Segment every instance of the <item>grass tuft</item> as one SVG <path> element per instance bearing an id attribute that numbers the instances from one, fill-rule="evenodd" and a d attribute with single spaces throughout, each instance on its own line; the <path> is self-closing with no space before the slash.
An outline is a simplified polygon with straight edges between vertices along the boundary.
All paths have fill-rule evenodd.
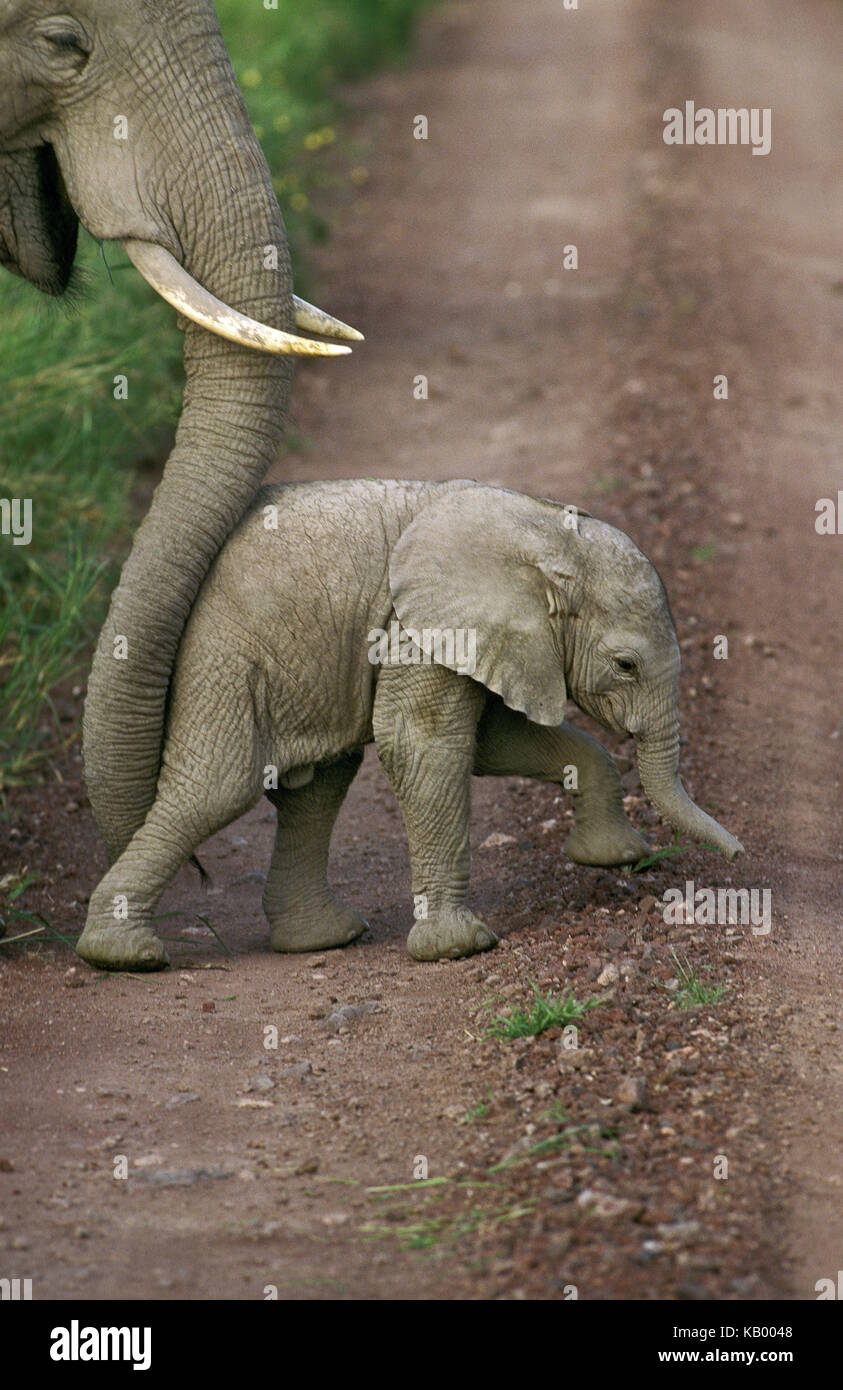
<path id="1" fill-rule="evenodd" d="M 708 985 L 701 981 L 686 957 L 684 965 L 675 951 L 671 951 L 677 970 L 679 985 L 675 992 L 676 1001 L 682 1009 L 690 1009 L 700 1006 L 713 1006 L 720 1002 L 728 991 L 728 986 L 721 984 Z"/>
<path id="2" fill-rule="evenodd" d="M 500 1014 L 491 1019 L 489 1028 L 483 1035 L 484 1039 L 493 1038 L 503 1041 L 511 1041 L 517 1038 L 538 1035 L 553 1027 L 563 1027 L 582 1018 L 587 1011 L 600 1005 L 600 1000 L 592 999 L 579 1003 L 575 1001 L 572 988 L 564 997 L 556 998 L 551 994 L 543 996 L 534 983 L 530 981 L 530 986 L 535 997 L 529 1012 L 513 1006 L 507 1014 Z"/>

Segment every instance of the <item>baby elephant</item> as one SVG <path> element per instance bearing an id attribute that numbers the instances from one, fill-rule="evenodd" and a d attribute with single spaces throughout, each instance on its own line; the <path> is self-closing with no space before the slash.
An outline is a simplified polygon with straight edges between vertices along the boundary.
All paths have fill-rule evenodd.
<path id="1" fill-rule="evenodd" d="M 654 806 L 677 830 L 733 857 L 742 845 L 689 799 L 679 779 L 677 701 L 679 649 L 665 590 L 655 569 L 625 534 L 572 507 L 466 481 L 436 483 L 360 480 L 266 487 L 234 533 L 204 580 L 183 637 L 170 693 L 167 733 L 155 802 L 143 825 L 94 893 L 78 951 L 85 960 L 104 968 L 156 969 L 168 959 L 151 923 L 160 894 L 203 841 L 267 796 L 277 808 L 277 834 L 263 899 L 274 950 L 295 952 L 345 945 L 366 929 L 360 914 L 334 897 L 325 878 L 332 828 L 367 743 L 373 741 L 403 811 L 410 844 L 416 919 L 407 948 L 419 960 L 464 956 L 496 944 L 493 932 L 468 908 L 470 776 L 517 774 L 558 783 L 573 793 L 577 819 L 563 851 L 579 864 L 608 865 L 635 862 L 648 847 L 625 817 L 617 768 L 602 744 L 564 722 L 568 698 L 611 731 L 635 736 L 642 785 Z"/>

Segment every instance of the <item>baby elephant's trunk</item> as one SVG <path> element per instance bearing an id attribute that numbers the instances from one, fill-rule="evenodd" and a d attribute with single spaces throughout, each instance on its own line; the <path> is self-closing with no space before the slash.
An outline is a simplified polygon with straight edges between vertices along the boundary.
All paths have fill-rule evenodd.
<path id="1" fill-rule="evenodd" d="M 679 725 L 675 723 L 668 732 L 654 736 L 641 735 L 636 739 L 639 774 L 645 794 L 659 814 L 680 833 L 720 851 L 730 860 L 743 851 L 741 843 L 714 819 L 699 808 L 686 793 L 679 775 Z"/>

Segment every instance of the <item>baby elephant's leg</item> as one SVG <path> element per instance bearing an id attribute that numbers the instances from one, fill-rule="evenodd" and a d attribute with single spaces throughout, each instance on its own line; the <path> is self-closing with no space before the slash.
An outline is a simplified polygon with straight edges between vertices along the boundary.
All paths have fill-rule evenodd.
<path id="1" fill-rule="evenodd" d="M 470 784 L 474 758 L 476 727 L 485 695 L 481 687 L 441 666 L 384 667 L 379 676 L 373 715 L 375 739 L 380 759 L 398 797 L 409 838 L 416 922 L 408 937 L 408 950 L 418 960 L 462 957 L 492 947 L 498 940 L 486 925 L 465 906 L 470 870 L 469 826 Z"/>
<path id="2" fill-rule="evenodd" d="M 574 800 L 575 826 L 562 849 L 573 862 L 591 865 L 633 864 L 650 849 L 628 820 L 622 805 L 623 791 L 615 761 L 598 740 L 566 723 L 556 727 L 537 726 L 520 713 L 511 711 L 499 701 L 491 702 L 479 726 L 475 770 L 476 775 L 519 775 L 558 783 L 569 791 Z"/>
<path id="3" fill-rule="evenodd" d="M 177 872 L 202 842 L 252 807 L 260 797 L 245 780 L 235 801 L 217 793 L 212 781 L 205 782 L 206 794 L 201 804 L 197 801 L 195 780 L 184 780 L 165 769 L 161 776 L 156 799 L 144 823 L 94 891 L 90 901 L 86 925 L 76 949 L 81 957 L 93 965 L 110 970 L 157 970 L 169 964 L 165 946 L 154 930 L 155 911 L 159 898 Z"/>
<path id="4" fill-rule="evenodd" d="M 299 788 L 274 791 L 269 796 L 277 808 L 278 820 L 275 845 L 263 898 L 264 911 L 269 922 L 271 946 L 279 952 L 308 952 L 346 945 L 364 932 L 368 924 L 359 914 L 336 898 L 326 882 L 330 841 L 337 814 L 362 760 L 362 752 L 356 751 L 329 765 L 315 768 L 312 781 Z"/>

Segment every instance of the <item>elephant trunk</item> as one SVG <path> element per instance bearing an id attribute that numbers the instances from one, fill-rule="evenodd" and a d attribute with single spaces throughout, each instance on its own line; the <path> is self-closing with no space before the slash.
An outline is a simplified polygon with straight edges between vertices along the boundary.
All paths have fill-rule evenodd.
<path id="1" fill-rule="evenodd" d="M 679 775 L 679 725 L 675 722 L 666 732 L 653 735 L 638 735 L 636 739 L 639 775 L 646 795 L 658 813 L 681 834 L 721 851 L 730 860 L 743 851 L 742 844 L 714 819 L 699 808 L 686 793 Z"/>
<path id="2" fill-rule="evenodd" d="M 182 319 L 186 386 L 175 444 L 148 513 L 137 532 L 100 637 L 89 682 L 84 721 L 85 770 L 92 807 L 112 863 L 142 825 L 155 797 L 163 745 L 167 693 L 178 647 L 193 600 L 218 551 L 252 501 L 280 446 L 293 366 L 289 357 L 268 355 L 220 338 Z M 172 185 L 156 191 L 158 206 L 166 206 L 180 247 L 179 261 L 198 283 L 233 309 L 288 333 L 293 327 L 292 282 L 284 228 L 268 169 L 232 80 L 230 88 L 207 91 L 201 104 L 204 122 L 197 135 L 189 195 Z M 207 66 L 198 81 L 209 83 Z"/>

